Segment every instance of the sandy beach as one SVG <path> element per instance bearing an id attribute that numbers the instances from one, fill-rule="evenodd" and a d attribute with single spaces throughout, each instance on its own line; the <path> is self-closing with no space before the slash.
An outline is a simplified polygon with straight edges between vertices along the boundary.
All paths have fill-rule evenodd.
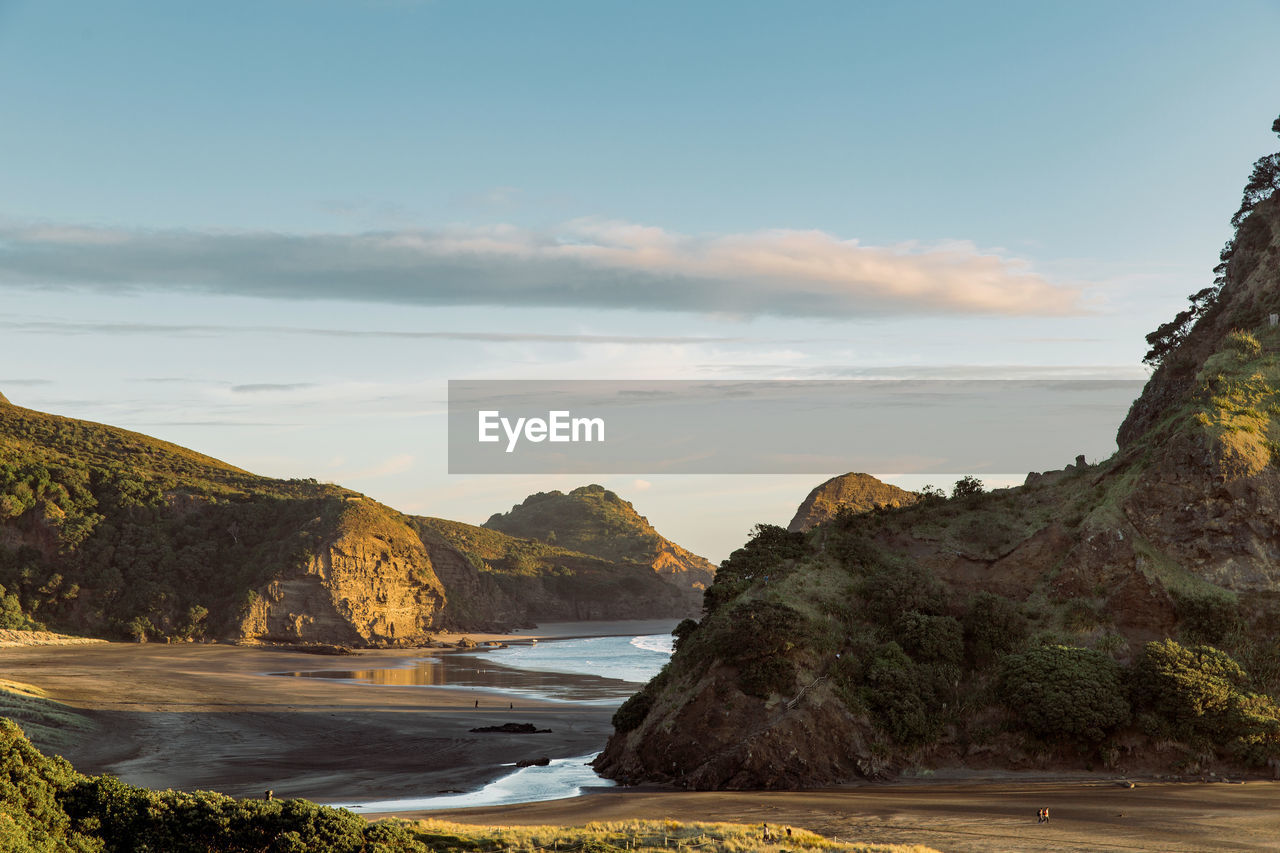
<path id="1" fill-rule="evenodd" d="M 801 827 L 839 840 L 926 845 L 946 853 L 1006 851 L 1049 853 L 1091 853 L 1095 851 L 1145 851 L 1165 853 L 1280 850 L 1280 783 L 1214 784 L 1155 783 L 1126 789 L 1109 782 L 1071 783 L 1005 781 L 957 785 L 879 786 L 805 792 L 678 792 L 607 789 L 574 799 L 445 812 L 406 814 L 483 825 L 568 824 L 638 818 L 724 821 Z M 1051 822 L 1037 825 L 1036 812 L 1042 805 L 1050 808 Z"/>
<path id="2" fill-rule="evenodd" d="M 59 752 L 85 773 L 114 773 L 130 783 L 152 787 L 207 788 L 239 796 L 257 796 L 270 787 L 279 796 L 330 802 L 390 799 L 472 789 L 510 771 L 501 767 L 520 758 L 581 756 L 598 750 L 610 731 L 611 707 L 548 701 L 452 688 L 361 684 L 326 679 L 281 677 L 267 673 L 395 667 L 439 650 L 377 650 L 339 657 L 226 645 L 144 645 L 114 644 L 12 647 L 0 653 L 0 677 L 38 686 L 51 698 L 84 712 L 95 728 Z M 552 732 L 528 735 L 470 733 L 470 728 L 523 721 Z M 553 634 L 527 631 L 514 636 L 522 639 Z M 478 643 L 502 637 L 470 634 Z"/>
<path id="3" fill-rule="evenodd" d="M 111 772 L 134 784 L 156 787 L 208 788 L 239 796 L 259 796 L 269 787 L 279 796 L 335 803 L 409 798 L 476 788 L 508 772 L 517 757 L 577 757 L 597 751 L 611 731 L 609 706 L 535 700 L 455 688 L 362 684 L 319 678 L 291 678 L 267 674 L 320 669 L 372 669 L 402 665 L 435 650 L 365 651 L 356 656 L 331 657 L 260 648 L 213 645 L 96 644 L 5 648 L 0 656 L 0 677 L 38 686 L 53 698 L 85 713 L 94 729 L 59 751 L 85 773 Z M 398 812 L 405 817 L 436 817 L 481 825 L 572 824 L 627 818 L 663 818 L 794 825 L 832 837 L 884 843 L 919 843 L 944 851 L 1159 851 L 1280 850 L 1280 783 L 1257 781 L 1240 784 L 1145 783 L 1127 790 L 1110 779 L 1047 781 L 993 775 L 979 782 L 872 786 L 805 792 L 679 792 L 666 790 L 601 789 L 575 799 L 440 812 Z M 553 731 L 547 735 L 478 734 L 470 728 L 524 721 Z M 517 633 L 509 638 L 584 636 L 581 624 Z M 629 633 L 634 625 L 593 624 L 594 633 Z M 1051 806 L 1051 824 L 1036 825 L 1036 809 Z M 500 638 L 472 634 L 477 643 Z"/>

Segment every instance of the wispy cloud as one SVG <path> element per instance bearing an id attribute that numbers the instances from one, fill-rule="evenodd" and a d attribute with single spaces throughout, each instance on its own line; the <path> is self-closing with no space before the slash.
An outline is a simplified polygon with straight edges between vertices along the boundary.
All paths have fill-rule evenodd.
<path id="1" fill-rule="evenodd" d="M 279 326 L 118 322 L 82 322 L 31 320 L 27 321 L 0 321 L 0 328 L 17 333 L 79 335 L 181 335 L 222 336 L 232 333 L 260 334 L 342 338 L 444 340 L 501 343 L 548 343 L 634 345 L 654 345 L 716 343 L 743 343 L 758 339 L 728 336 L 649 336 L 494 332 L 378 330 L 364 330 Z M 146 380 L 156 382 L 177 381 L 173 378 L 162 377 Z"/>
<path id="2" fill-rule="evenodd" d="M 291 392 L 315 387 L 314 383 L 256 383 L 231 385 L 230 392 L 237 394 L 248 394 L 282 392 Z"/>
<path id="3" fill-rule="evenodd" d="M 108 292 L 168 291 L 245 295 L 281 299 L 332 299 L 414 305 L 489 305 L 603 308 L 764 315 L 839 317 L 927 314 L 1056 315 L 1079 313 L 1085 308 L 1079 287 L 1053 285 L 1021 260 L 962 241 L 869 246 L 819 231 L 775 230 L 712 236 L 692 236 L 624 222 L 583 219 L 546 231 L 504 226 L 370 232 L 359 234 L 286 234 L 262 231 L 135 230 L 44 225 L 0 225 L 0 285 L 45 288 L 85 288 Z"/>

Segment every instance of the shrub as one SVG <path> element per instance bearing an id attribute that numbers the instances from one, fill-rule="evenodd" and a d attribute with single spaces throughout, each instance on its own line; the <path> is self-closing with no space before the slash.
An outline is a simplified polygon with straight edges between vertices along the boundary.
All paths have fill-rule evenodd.
<path id="1" fill-rule="evenodd" d="M 967 498 L 983 494 L 985 490 L 984 483 L 971 475 L 966 476 L 955 482 L 952 492 L 952 498 L 960 499 Z"/>
<path id="2" fill-rule="evenodd" d="M 673 650 L 678 651 L 683 645 L 685 640 L 693 634 L 699 628 L 699 623 L 695 620 L 691 618 L 686 618 L 679 623 L 671 632 L 674 639 L 673 646 Z"/>
<path id="3" fill-rule="evenodd" d="M 965 645 L 969 660 L 977 667 L 988 666 L 1001 656 L 1020 648 L 1026 641 L 1029 634 L 1029 622 L 1016 603 L 1002 596 L 987 592 L 979 592 L 973 599 L 963 621 Z"/>
<path id="4" fill-rule="evenodd" d="M 909 610 L 896 619 L 893 628 L 895 638 L 902 648 L 917 662 L 934 662 L 957 664 L 962 660 L 964 651 L 963 630 L 959 622 L 951 616 L 936 616 Z"/>
<path id="5" fill-rule="evenodd" d="M 903 613 L 914 611 L 924 614 L 940 614 L 945 601 L 943 589 L 932 572 L 914 563 L 881 566 L 863 579 L 858 588 L 859 593 L 867 602 L 868 618 L 889 626 Z"/>
<path id="6" fill-rule="evenodd" d="M 739 595 L 759 579 L 767 580 L 771 574 L 781 570 L 785 561 L 799 558 L 806 553 L 804 533 L 792 533 L 776 525 L 758 523 L 753 530 L 753 537 L 741 548 L 734 551 L 721 565 L 710 588 L 704 593 L 703 610 L 709 614 Z"/>
<path id="7" fill-rule="evenodd" d="M 1136 703 L 1146 710 L 1144 721 L 1149 734 L 1205 745 L 1223 745 L 1243 760 L 1259 763 L 1280 754 L 1280 709 L 1271 697 L 1246 691 L 1248 674 L 1226 653 L 1207 645 L 1185 647 L 1170 639 L 1148 643 L 1134 669 L 1133 684 Z"/>
<path id="8" fill-rule="evenodd" d="M 1050 741 L 1074 740 L 1101 741 L 1112 731 L 1130 721 L 1130 709 L 1121 667 L 1107 655 L 1093 650 L 1058 645 L 1041 647 L 1006 657 L 997 684 L 997 694 L 1003 705 L 1022 726 L 1037 736 Z"/>
<path id="9" fill-rule="evenodd" d="M 896 643 L 891 642 L 879 648 L 867 668 L 865 700 L 880 728 L 900 745 L 909 748 L 935 741 L 941 732 L 941 721 L 934 708 L 929 679 L 923 678 L 921 668 L 914 664 Z"/>
<path id="10" fill-rule="evenodd" d="M 1191 643 L 1210 645 L 1221 642 L 1225 637 L 1243 628 L 1237 603 L 1228 594 L 1187 595 L 1174 592 L 1173 596 L 1176 614 L 1178 618 L 1183 638 Z"/>

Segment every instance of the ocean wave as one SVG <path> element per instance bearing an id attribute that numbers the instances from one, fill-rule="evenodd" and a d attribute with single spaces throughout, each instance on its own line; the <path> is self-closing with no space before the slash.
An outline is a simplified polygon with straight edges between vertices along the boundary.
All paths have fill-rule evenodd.
<path id="1" fill-rule="evenodd" d="M 668 655 L 673 654 L 673 646 L 674 638 L 670 635 L 659 635 L 638 636 L 631 639 L 629 644 L 643 650 Z"/>

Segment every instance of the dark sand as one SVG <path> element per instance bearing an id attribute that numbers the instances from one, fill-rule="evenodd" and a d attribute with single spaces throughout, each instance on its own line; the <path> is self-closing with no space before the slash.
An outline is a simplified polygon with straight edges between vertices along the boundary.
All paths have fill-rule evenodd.
<path id="1" fill-rule="evenodd" d="M 927 845 L 945 853 L 972 851 L 1178 851 L 1245 851 L 1280 850 L 1280 783 L 1214 784 L 1152 783 L 1125 790 L 1112 783 L 1058 783 L 1006 781 L 958 785 L 884 786 L 805 792 L 646 792 L 611 789 L 569 800 L 407 815 L 483 825 L 570 824 L 637 818 L 720 821 L 800 827 L 846 841 Z M 1038 826 L 1035 816 L 1042 805 L 1050 808 L 1051 822 Z"/>
<path id="2" fill-rule="evenodd" d="M 522 758 L 579 756 L 597 751 L 610 733 L 613 708 L 544 701 L 436 687 L 365 685 L 327 680 L 264 675 L 269 672 L 390 666 L 417 655 L 403 651 L 372 651 L 353 656 L 335 657 L 215 645 L 113 645 L 7 648 L 0 654 L 0 677 L 39 686 L 56 700 L 85 711 L 98 726 L 95 734 L 60 752 L 83 773 L 109 772 L 137 786 L 214 789 L 238 796 L 259 795 L 269 787 L 280 797 L 303 797 L 322 802 L 351 802 L 424 796 L 443 791 L 473 789 L 511 771 L 501 766 Z M 536 735 L 472 734 L 469 728 L 525 721 L 553 731 Z"/>
<path id="3" fill-rule="evenodd" d="M 364 652 L 358 657 L 328 657 L 227 646 L 109 645 L 6 648 L 0 651 L 0 677 L 33 684 L 86 713 L 99 725 L 96 734 L 61 752 L 85 773 L 111 772 L 132 783 L 154 787 L 209 788 L 240 796 L 257 796 L 270 787 L 280 796 L 334 803 L 428 796 L 449 789 L 474 789 L 508 770 L 499 766 L 524 756 L 574 757 L 598 750 L 610 732 L 611 708 L 516 699 L 517 710 L 509 712 L 506 699 L 491 696 L 474 710 L 475 692 L 445 688 L 360 685 L 317 679 L 272 677 L 265 672 L 385 667 L 418 655 L 401 651 Z M 611 789 L 569 800 L 433 813 L 435 817 L 480 824 L 569 823 L 642 817 L 794 825 L 846 840 L 925 844 L 943 851 L 1169 851 L 1280 850 L 1280 783 L 1214 784 L 1139 783 L 1133 790 L 1109 782 L 1044 782 L 995 777 L 984 782 L 865 787 L 815 792 L 705 793 Z M 469 728 L 506 722 L 532 722 L 554 734 L 524 735 L 471 734 Z M 1034 816 L 1041 805 L 1052 808 L 1052 823 L 1038 827 Z"/>

